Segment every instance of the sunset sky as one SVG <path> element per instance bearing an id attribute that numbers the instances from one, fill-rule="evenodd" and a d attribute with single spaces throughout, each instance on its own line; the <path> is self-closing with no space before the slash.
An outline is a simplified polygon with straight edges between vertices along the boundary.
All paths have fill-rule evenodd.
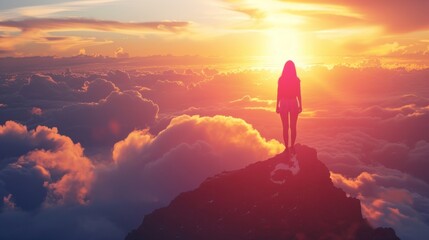
<path id="1" fill-rule="evenodd" d="M 34 240 L 81 239 L 110 240 L 122 239 L 142 221 L 144 215 L 168 204 L 179 193 L 194 189 L 205 179 L 221 172 L 242 168 L 252 163 L 265 160 L 284 150 L 281 119 L 275 111 L 278 80 L 287 59 L 295 61 L 301 85 L 303 112 L 298 116 L 297 143 L 316 149 L 318 158 L 328 167 L 333 184 L 361 201 L 363 215 L 374 227 L 393 227 L 401 239 L 414 240 L 429 239 L 429 88 L 429 1 L 411 0 L 348 1 L 332 0 L 287 1 L 283 0 L 96 0 L 63 1 L 58 0 L 0 0 L 0 239 Z"/>
<path id="2" fill-rule="evenodd" d="M 255 59 L 261 63 L 278 65 L 283 62 L 285 56 L 303 64 L 317 64 L 358 63 L 364 60 L 377 58 L 383 63 L 420 67 L 425 64 L 424 60 L 428 58 L 429 46 L 429 16 L 426 12 L 429 7 L 428 1 L 356 1 L 316 0 L 294 1 L 270 0 L 265 1 L 249 0 L 184 0 L 173 2 L 166 0 L 84 0 L 77 1 L 43 0 L 34 1 L 21 0 L 19 1 L 1 1 L 0 6 L 0 55 L 5 56 L 25 56 L 44 55 L 67 56 L 85 54 L 114 56 L 125 52 L 132 56 L 140 56 L 164 54 L 213 56 L 243 59 Z"/>

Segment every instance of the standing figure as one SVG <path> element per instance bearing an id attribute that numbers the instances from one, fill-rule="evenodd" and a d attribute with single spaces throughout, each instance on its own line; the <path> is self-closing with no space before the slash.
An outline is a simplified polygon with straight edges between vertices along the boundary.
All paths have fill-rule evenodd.
<path id="1" fill-rule="evenodd" d="M 292 60 L 288 60 L 285 64 L 281 75 L 278 81 L 276 112 L 280 114 L 282 122 L 283 128 L 283 136 L 285 148 L 285 152 L 289 151 L 288 143 L 289 127 L 291 131 L 291 138 L 290 153 L 294 154 L 295 152 L 294 146 L 297 134 L 297 129 L 296 131 L 298 115 L 302 112 L 302 105 L 300 84 L 300 80 L 297 75 L 295 65 Z"/>

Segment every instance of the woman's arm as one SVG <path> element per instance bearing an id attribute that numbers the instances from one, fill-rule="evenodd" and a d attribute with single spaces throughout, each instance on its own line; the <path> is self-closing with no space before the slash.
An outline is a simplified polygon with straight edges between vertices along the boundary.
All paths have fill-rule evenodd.
<path id="1" fill-rule="evenodd" d="M 300 80 L 298 80 L 298 94 L 297 96 L 299 104 L 299 113 L 303 112 L 302 111 L 302 102 L 301 93 Z"/>
<path id="2" fill-rule="evenodd" d="M 278 83 L 277 93 L 277 97 L 276 108 L 276 113 L 279 113 L 280 112 L 279 105 L 280 91 L 280 87 Z"/>

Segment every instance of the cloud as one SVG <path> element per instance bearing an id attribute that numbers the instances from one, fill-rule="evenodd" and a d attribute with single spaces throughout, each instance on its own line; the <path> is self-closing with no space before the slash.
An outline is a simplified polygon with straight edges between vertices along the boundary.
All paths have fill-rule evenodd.
<path id="1" fill-rule="evenodd" d="M 10 195 L 10 201 L 23 210 L 33 210 L 40 207 L 42 203 L 51 204 L 77 203 L 83 204 L 87 201 L 86 197 L 89 190 L 93 174 L 93 166 L 89 159 L 84 156 L 82 147 L 78 144 L 74 144 L 70 138 L 59 134 L 56 128 L 49 128 L 40 126 L 33 130 L 28 130 L 25 126 L 9 120 L 5 125 L 0 126 L 0 144 L 2 147 L 2 151 L 0 155 L 0 192 L 3 192 L 3 197 Z"/>
<path id="2" fill-rule="evenodd" d="M 72 31 L 76 30 L 103 31 L 120 32 L 124 33 L 137 32 L 180 32 L 185 30 L 189 26 L 188 22 L 175 21 L 145 22 L 122 22 L 92 19 L 78 18 L 28 18 L 30 19 L 0 21 L 0 26 L 15 28 L 23 32 L 32 32 L 43 31 L 47 32 L 52 31 Z"/>
<path id="3" fill-rule="evenodd" d="M 23 85 L 19 92 L 23 97 L 30 99 L 55 100 L 62 100 L 76 102 L 80 101 L 87 102 L 96 102 L 107 97 L 112 92 L 119 91 L 119 89 L 110 81 L 100 78 L 91 79 L 91 77 L 82 77 L 71 74 L 64 75 L 52 74 L 47 75 L 39 74 L 34 74 L 28 79 L 28 83 Z M 108 78 L 120 83 L 123 84 L 124 79 L 120 77 L 117 77 L 118 73 L 108 74 Z"/>
<path id="4" fill-rule="evenodd" d="M 29 215 L 18 208 L 5 207 L 0 214 L 0 238 L 35 239 L 33 238 L 56 239 L 62 236 L 66 239 L 73 239 L 81 237 L 95 239 L 112 239 L 123 238 L 128 231 L 139 223 L 143 215 L 166 204 L 180 192 L 194 188 L 206 178 L 223 171 L 239 168 L 253 162 L 265 159 L 281 150 L 283 146 L 275 140 L 266 141 L 253 127 L 242 120 L 224 116 L 204 117 L 183 115 L 175 118 L 162 132 L 154 136 L 145 131 L 133 131 L 124 139 L 115 144 L 112 153 L 113 162 L 106 161 L 91 166 L 90 175 L 77 160 L 81 157 L 68 153 L 68 157 L 76 160 L 73 164 L 67 165 L 70 172 L 77 171 L 74 175 L 91 177 L 88 194 L 86 194 L 85 202 L 60 202 L 50 201 L 50 205 L 45 203 L 50 199 L 46 196 L 41 208 Z M 29 133 L 36 135 L 54 145 L 49 148 L 43 148 L 45 155 L 57 153 L 56 149 L 63 147 L 53 136 L 81 149 L 79 144 L 74 144 L 68 137 L 54 133 L 55 129 L 40 127 L 30 132 L 24 126 L 9 121 L 1 134 L 9 143 L 18 136 L 22 138 L 28 138 Z M 14 156 L 24 155 L 27 161 L 36 157 L 35 162 L 54 165 L 69 160 L 65 158 L 52 162 L 50 158 L 41 159 L 26 152 L 39 151 L 43 149 L 35 146 L 48 145 L 40 141 L 25 139 L 13 145 L 19 148 L 7 147 L 16 150 L 7 153 Z M 46 179 L 38 177 L 39 172 L 30 168 L 34 173 L 27 173 L 27 186 L 36 189 L 33 185 L 44 187 L 39 181 L 55 178 L 55 171 L 45 167 L 49 173 L 43 175 Z M 41 133 L 45 131 L 51 131 L 49 136 Z M 78 187 L 81 185 L 75 182 L 72 186 Z M 26 226 L 27 231 L 19 230 Z M 5 155 L 1 159 L 9 159 Z"/>
<path id="5" fill-rule="evenodd" d="M 18 207 L 26 211 L 30 211 L 39 208 L 46 198 L 49 190 L 46 188 L 44 183 L 49 181 L 49 175 L 44 168 L 38 167 L 26 168 L 18 164 L 11 164 L 0 171 L 0 180 L 3 184 L 0 197 L 2 197 L 2 202 L 0 206 L 4 203 L 8 207 L 14 208 Z"/>
<path id="6" fill-rule="evenodd" d="M 264 139 L 281 139 L 281 123 L 272 106 L 275 99 L 278 72 L 266 70 L 243 70 L 225 71 L 182 65 L 176 69 L 164 70 L 163 64 L 198 63 L 201 58 L 150 57 L 125 60 L 91 56 L 79 56 L 71 58 L 31 58 L 2 60 L 4 71 L 0 76 L 0 121 L 17 119 L 28 126 L 27 131 L 19 124 L 6 126 L 13 134 L 0 136 L 0 198 L 3 211 L 0 215 L 0 239 L 19 238 L 21 229 L 27 226 L 45 240 L 52 228 L 58 229 L 52 235 L 59 239 L 62 235 L 96 238 L 96 231 L 108 228 L 109 232 L 99 238 L 120 238 L 140 221 L 142 216 L 157 207 L 164 206 L 175 194 L 194 187 L 205 178 L 225 170 L 244 166 L 251 162 L 264 159 L 283 147 L 279 142 Z M 428 140 L 424 130 L 428 119 L 427 76 L 429 70 L 385 69 L 381 61 L 365 62 L 358 68 L 347 66 L 337 66 L 330 69 L 318 66 L 298 70 L 302 85 L 304 109 L 310 113 L 301 115 L 298 124 L 298 141 L 316 148 L 320 159 L 338 176 L 337 183 L 349 193 L 362 197 L 367 215 L 372 217 L 375 224 L 395 226 L 404 237 L 427 228 L 428 180 L 424 170 L 428 167 Z M 72 157 L 92 162 L 89 169 L 91 180 L 80 180 L 80 162 L 63 167 L 50 165 Z M 52 135 L 73 141 L 66 150 L 59 150 L 60 141 L 46 137 L 29 137 L 31 132 L 51 132 L 57 126 L 58 132 Z M 144 66 L 157 65 L 156 69 L 119 70 L 125 61 L 134 64 L 140 63 Z M 12 62 L 20 63 L 26 73 L 10 73 Z M 69 174 L 73 180 L 55 185 L 64 174 Z M 36 125 L 46 125 L 51 130 L 38 131 Z M 33 108 L 41 108 L 41 115 L 30 114 Z M 183 113 L 196 114 L 201 116 L 176 116 Z M 88 230 L 82 222 L 94 227 Z M 85 146 L 85 155 L 78 153 Z M 30 84 L 33 91 L 25 90 Z M 44 74 L 27 74 L 33 71 Z M 31 211 L 31 216 L 21 214 Z M 66 66 L 74 68 L 65 71 Z"/>
<path id="7" fill-rule="evenodd" d="M 28 17 L 44 17 L 60 13 L 65 12 L 75 11 L 90 7 L 95 5 L 106 4 L 117 1 L 117 0 L 83 0 L 79 1 L 65 2 L 53 4 L 39 5 L 19 7 L 5 10 L 0 12 L 3 19 L 17 18 Z M 4 8 L 8 8 L 5 5 Z"/>
<path id="8" fill-rule="evenodd" d="M 336 52 L 337 57 L 342 58 L 341 62 L 350 61 L 358 61 L 361 56 L 371 57 L 378 56 L 393 64 L 401 62 L 405 62 L 422 66 L 427 66 L 425 60 L 428 54 L 427 43 L 421 41 L 425 31 L 429 29 L 428 18 L 424 10 L 429 4 L 416 0 L 410 2 L 392 1 L 385 0 L 368 3 L 357 1 L 319 0 L 294 1 L 286 0 L 269 0 L 261 2 L 249 0 L 223 0 L 224 5 L 229 9 L 238 13 L 236 19 L 242 22 L 232 26 L 235 31 L 249 32 L 249 30 L 268 33 L 271 43 L 279 39 L 273 48 L 273 52 L 284 51 L 283 55 L 291 54 L 291 51 L 286 51 L 287 45 L 299 43 L 305 45 L 306 51 L 318 56 L 324 56 L 322 62 L 334 61 L 331 53 Z M 302 59 L 304 52 L 296 53 L 296 46 L 292 51 Z M 247 14 L 251 20 L 240 18 L 240 14 Z M 314 56 L 312 62 L 320 62 Z M 231 27 L 230 23 L 226 28 Z"/>
<path id="9" fill-rule="evenodd" d="M 121 47 L 119 47 L 115 52 L 115 57 L 120 58 L 127 58 L 129 57 L 129 53 L 123 51 L 125 50 Z"/>
<path id="10" fill-rule="evenodd" d="M 106 78 L 111 81 L 117 86 L 123 90 L 130 89 L 134 88 L 133 87 L 133 84 L 135 84 L 130 77 L 130 76 L 126 71 L 116 70 L 112 70 L 108 72 Z"/>
<path id="11" fill-rule="evenodd" d="M 429 153 L 429 145 L 427 141 L 423 140 L 418 141 L 412 144 L 408 144 L 404 141 L 398 142 L 393 142 L 388 140 L 375 137 L 369 133 L 355 130 L 354 131 L 346 132 L 341 131 L 335 134 L 331 131 L 331 136 L 327 136 L 319 133 L 313 138 L 306 137 L 309 144 L 318 146 L 319 156 L 322 161 L 325 162 L 332 171 L 339 172 L 347 176 L 355 176 L 364 171 L 371 168 L 371 164 L 382 165 L 389 168 L 398 170 L 404 173 L 410 174 L 414 177 L 429 183 L 429 179 L 423 170 L 429 167 L 429 162 L 427 157 Z"/>
<path id="12" fill-rule="evenodd" d="M 133 91 L 127 91 L 121 92 L 113 91 L 107 98 L 94 103 L 82 103 L 71 105 L 45 115 L 45 124 L 52 126 L 57 126 L 61 132 L 71 137 L 74 141 L 79 142 L 86 147 L 101 146 L 109 146 L 128 135 L 128 133 L 135 129 L 143 129 L 148 127 L 154 122 L 159 110 L 157 105 L 150 100 L 143 98 L 140 93 Z M 103 85 L 106 82 L 102 81 Z"/>
<path id="13" fill-rule="evenodd" d="M 81 48 L 80 50 L 79 48 L 78 55 L 86 55 L 86 49 L 85 48 Z"/>
<path id="14" fill-rule="evenodd" d="M 363 214 L 373 226 L 389 226 L 393 227 L 401 238 L 408 239 L 420 239 L 429 237 L 427 217 L 429 213 L 425 207 L 429 202 L 429 195 L 427 183 L 417 182 L 413 179 L 391 170 L 380 168 L 373 173 L 363 172 L 355 178 L 348 178 L 336 173 L 331 173 L 331 177 L 335 185 L 339 186 L 348 193 L 358 197 L 361 201 Z M 418 192 L 413 186 L 417 184 L 422 186 Z M 391 180 L 396 177 L 396 183 Z"/>
<path id="15" fill-rule="evenodd" d="M 248 95 L 246 95 L 241 98 L 236 100 L 230 101 L 230 106 L 241 107 L 247 109 L 263 109 L 269 111 L 273 111 L 274 108 L 275 110 L 275 106 L 276 102 L 273 100 L 267 100 L 251 97 Z"/>
<path id="16" fill-rule="evenodd" d="M 283 147 L 280 143 L 274 140 L 267 141 L 250 125 L 242 120 L 224 116 L 204 117 L 183 115 L 172 119 L 169 125 L 157 135 L 153 136 L 146 131 L 135 131 L 129 134 L 127 138 L 115 144 L 113 151 L 114 166 L 100 173 L 98 180 L 99 188 L 94 189 L 94 198 L 111 198 L 117 195 L 127 195 L 132 199 L 153 200 L 167 202 L 180 192 L 192 189 L 206 178 L 222 171 L 236 169 L 243 167 L 250 163 L 266 158 L 280 151 Z M 130 192 L 126 190 L 134 187 L 145 190 Z"/>
<path id="17" fill-rule="evenodd" d="M 28 83 L 28 79 L 27 77 L 19 76 L 15 74 L 8 74 L 2 73 L 4 74 L 0 74 L 0 92 L 2 97 L 15 93 L 19 91 L 23 85 Z"/>
<path id="18" fill-rule="evenodd" d="M 309 32 L 313 31 L 319 33 L 325 30 L 350 29 L 356 27 L 366 27 L 370 24 L 364 17 L 364 15 L 354 11 L 350 7 L 339 4 L 327 4 L 313 3 L 302 1 L 287 1 L 271 0 L 263 3 L 263 4 L 252 1 L 246 1 L 249 5 L 263 9 L 264 9 L 267 16 L 266 20 L 272 24 L 270 26 L 278 30 L 285 26 L 298 29 L 302 32 Z"/>
<path id="19" fill-rule="evenodd" d="M 251 18 L 256 20 L 260 20 L 265 18 L 266 16 L 266 12 L 263 11 L 259 8 L 255 7 L 251 7 L 246 4 L 246 1 L 240 0 L 224 0 L 224 2 L 228 3 L 229 7 L 230 10 L 242 13 L 247 15 Z"/>
<path id="20" fill-rule="evenodd" d="M 425 96 L 425 77 L 427 70 L 386 69 L 372 66 L 361 69 L 344 66 L 337 66 L 331 69 L 314 67 L 299 71 L 302 83 L 304 110 L 300 123 L 302 128 L 335 133 L 347 128 L 366 132 L 375 137 L 395 141 L 405 141 L 408 145 L 421 140 L 429 141 L 421 128 L 429 116 L 427 109 L 429 101 Z M 245 119 L 258 127 L 265 136 L 276 137 L 274 121 L 279 121 L 275 114 L 263 117 L 271 108 L 275 95 L 277 73 L 270 71 L 255 70 L 247 71 L 225 72 L 207 76 L 202 71 L 193 71 L 175 70 L 146 72 L 113 70 L 106 70 L 95 73 L 69 74 L 48 74 L 57 84 L 65 82 L 71 89 L 73 101 L 87 101 L 96 102 L 108 96 L 110 90 L 116 91 L 129 89 L 138 90 L 143 97 L 155 101 L 160 107 L 160 112 L 175 116 L 193 108 L 187 114 L 200 114 L 212 116 L 218 114 L 231 115 Z M 6 116 L 11 116 L 13 108 L 13 102 L 18 103 L 16 99 L 0 97 L 0 101 L 9 107 L 0 109 Z M 35 107 L 43 109 L 43 113 L 49 112 L 45 101 L 42 105 L 33 101 L 31 107 L 22 111 L 21 119 L 32 117 L 26 113 Z M 106 80 L 97 80 L 97 89 L 92 98 L 85 89 L 98 78 Z M 20 85 L 14 85 L 17 81 L 7 80 L 4 89 L 11 91 L 20 87 Z M 64 100 L 69 90 L 65 89 L 63 94 L 55 93 Z M 64 103 L 57 102 L 57 108 L 63 107 Z M 24 82 L 28 80 L 17 77 L 18 82 Z M 242 96 L 252 96 L 250 100 Z M 49 95 L 41 95 L 46 99 Z M 265 114 L 257 110 L 265 110 Z M 331 106 L 336 106 L 335 111 Z M 239 102 L 235 101 L 242 98 Z"/>
<path id="21" fill-rule="evenodd" d="M 373 23 L 382 25 L 387 31 L 395 33 L 409 32 L 428 29 L 429 25 L 428 17 L 425 10 L 429 5 L 427 2 L 422 2 L 417 0 L 404 2 L 402 1 L 390 1 L 386 0 L 380 1 L 375 1 L 367 3 L 363 3 L 357 0 L 344 2 L 339 0 L 307 0 L 305 1 L 300 1 L 300 3 L 332 5 L 337 5 L 350 8 L 357 13 L 363 15 L 366 20 Z M 288 0 L 283 0 L 282 2 L 288 3 Z"/>
<path id="22" fill-rule="evenodd" d="M 393 166 L 393 167 L 411 174 L 422 179 L 428 183 L 429 183 L 429 178 L 424 169 L 428 169 L 426 168 L 429 167 L 429 142 L 422 140 L 415 144 L 414 148 L 411 148 L 406 157 L 399 160 L 395 163 L 392 164 L 386 163 L 386 166 Z M 395 167 L 396 164 L 403 165 L 398 167 Z M 390 151 L 390 155 L 391 154 L 397 151 Z"/>
<path id="23" fill-rule="evenodd" d="M 200 71 L 192 71 L 190 68 L 183 71 L 169 70 L 154 72 L 145 72 L 145 73 L 135 77 L 135 84 L 142 87 L 139 90 L 143 96 L 153 100 L 159 104 L 161 109 L 165 111 L 177 110 L 178 108 L 183 108 L 193 104 L 203 103 L 206 104 L 206 101 L 215 101 L 218 99 L 198 98 L 202 93 L 206 91 L 202 86 L 200 89 L 200 85 L 204 85 L 208 81 L 217 75 L 218 71 L 214 69 L 207 69 L 207 68 Z M 159 94 L 159 92 L 163 92 L 165 94 Z M 175 101 L 170 100 L 175 98 Z"/>
<path id="24" fill-rule="evenodd" d="M 302 131 L 301 135 L 310 135 L 304 137 L 306 143 L 317 147 L 319 157 L 328 167 L 331 171 L 331 177 L 336 186 L 340 187 L 349 194 L 360 199 L 364 216 L 375 226 L 392 226 L 402 239 L 421 239 L 429 234 L 426 230 L 429 224 L 427 208 L 422 207 L 429 202 L 428 180 L 420 169 L 427 169 L 429 162 L 426 156 L 429 148 L 426 141 L 420 141 L 410 145 L 403 142 L 394 142 L 374 137 L 369 130 L 367 134 L 362 126 L 355 125 L 354 128 L 348 127 L 333 135 L 332 130 L 325 132 L 306 129 Z M 310 131 L 312 133 L 304 133 Z"/>
<path id="25" fill-rule="evenodd" d="M 198 83 L 209 79 L 219 72 L 215 69 L 206 69 L 201 70 L 201 72 L 194 71 L 191 69 L 187 69 L 183 71 L 176 70 L 170 69 L 159 71 L 145 72 L 137 76 L 136 77 L 136 84 L 142 86 L 152 88 L 154 84 L 173 82 L 179 83 L 179 82 L 186 86 Z M 155 64 L 159 64 L 158 60 Z M 170 64 L 175 64 L 174 62 Z"/>
<path id="26" fill-rule="evenodd" d="M 177 109 L 178 105 L 183 105 L 189 102 L 190 94 L 191 94 L 188 90 L 187 86 L 181 81 L 160 80 L 156 80 L 153 84 L 147 84 L 148 87 L 139 88 L 142 95 L 157 102 L 163 111 L 168 111 L 173 109 Z M 165 94 L 160 95 L 159 92 L 163 92 Z M 173 102 L 172 99 L 177 99 Z"/>
<path id="27" fill-rule="evenodd" d="M 340 29 L 366 26 L 370 23 L 364 18 L 362 14 L 354 12 L 350 7 L 339 4 L 327 4 L 308 1 L 309 2 L 285 1 L 271 0 L 260 3 L 255 1 L 243 0 L 224 0 L 230 10 L 248 15 L 251 19 L 258 20 L 259 24 L 263 22 L 268 23 L 262 26 L 266 28 L 272 28 L 278 31 L 286 26 L 289 28 L 299 28 L 301 32 Z"/>
<path id="28" fill-rule="evenodd" d="M 138 22 L 123 22 L 92 19 L 78 18 L 27 18 L 18 20 L 8 20 L 0 21 L 0 26 L 7 30 L 0 33 L 0 39 L 1 51 L 6 54 L 30 46 L 42 46 L 56 53 L 71 50 L 76 51 L 83 48 L 93 46 L 108 44 L 113 42 L 105 39 L 100 40 L 95 37 L 87 37 L 75 32 L 87 31 L 96 31 L 125 34 L 140 36 L 144 34 L 165 33 L 169 33 L 176 34 L 186 32 L 190 26 L 190 22 L 178 21 Z M 52 35 L 53 32 L 74 32 L 72 35 L 62 36 Z M 42 51 L 35 54 L 47 55 Z M 37 48 L 32 50 L 37 52 Z M 20 33 L 16 34 L 17 30 Z"/>
<path id="29" fill-rule="evenodd" d="M 274 99 L 275 97 L 276 82 L 273 72 L 266 70 L 242 70 L 244 71 L 230 72 L 214 75 L 210 78 L 191 85 L 189 88 L 190 94 L 194 102 L 199 98 L 199 103 L 213 105 L 238 99 L 246 95 L 256 96 L 261 98 L 270 99 Z"/>
<path id="30" fill-rule="evenodd" d="M 286 14 L 290 14 L 296 16 L 302 17 L 304 20 L 302 25 L 300 25 L 301 29 L 304 29 L 308 31 L 319 31 L 336 29 L 345 28 L 360 27 L 365 26 L 368 22 L 360 16 L 356 16 L 356 14 L 352 14 L 347 11 L 339 12 L 324 11 L 312 10 L 299 10 L 287 9 L 283 11 Z"/>
<path id="31" fill-rule="evenodd" d="M 121 239 L 125 237 L 126 231 L 117 224 L 102 214 L 109 211 L 108 207 L 96 212 L 96 209 L 86 205 L 76 205 L 74 206 L 57 206 L 43 209 L 35 212 L 30 213 L 13 209 L 6 209 L 0 213 L 0 237 L 3 239 L 20 239 L 25 240 L 40 239 L 51 240 L 60 239 L 71 240 L 79 238 L 91 239 L 110 240 Z M 24 232 L 22 229 L 26 229 Z"/>
<path id="32" fill-rule="evenodd" d="M 69 88 L 68 85 L 63 82 L 56 82 L 51 76 L 39 74 L 35 74 L 30 77 L 28 84 L 23 86 L 20 92 L 23 96 L 28 98 L 45 99 L 58 99 L 71 100 L 75 99 L 72 89 Z"/>
<path id="33" fill-rule="evenodd" d="M 187 66 L 168 70 L 118 70 L 122 59 L 80 56 L 75 58 L 56 59 L 44 58 L 23 59 L 22 64 L 39 63 L 57 68 L 54 74 L 44 70 L 41 82 L 49 87 L 42 90 L 57 96 L 71 92 L 74 100 L 27 98 L 18 94 L 23 85 L 29 85 L 32 75 L 3 73 L 0 78 L 0 103 L 5 104 L 0 109 L 0 119 L 5 120 L 15 118 L 32 128 L 38 125 L 56 126 L 61 134 L 65 134 L 76 143 L 81 142 L 87 156 L 92 159 L 94 177 L 83 203 L 58 203 L 62 207 L 50 203 L 53 190 L 44 186 L 44 182 L 54 181 L 55 171 L 33 167 L 39 155 L 28 154 L 36 149 L 23 140 L 14 144 L 10 136 L 0 146 L 18 152 L 1 157 L 2 181 L 13 182 L 15 191 L 0 187 L 0 191 L 4 212 L 0 214 L 0 238 L 6 238 L 4 229 L 28 225 L 35 231 L 41 231 L 39 223 L 57 227 L 70 236 L 94 236 L 78 220 L 84 218 L 96 229 L 109 228 L 114 236 L 124 234 L 139 222 L 143 214 L 164 205 L 178 192 L 195 187 L 202 179 L 227 169 L 239 168 L 250 162 L 264 159 L 272 153 L 269 149 L 282 149 L 281 143 L 262 139 L 281 138 L 281 123 L 273 108 L 268 112 L 274 102 L 278 73 L 264 70 L 234 71 L 211 71 Z M 411 230 L 425 229 L 427 222 L 427 178 L 424 172 L 427 167 L 428 139 L 424 131 L 428 117 L 427 78 L 428 70 L 385 69 L 379 60 L 358 67 L 338 66 L 332 68 L 314 67 L 298 70 L 302 83 L 304 107 L 308 114 L 301 115 L 298 124 L 298 141 L 316 148 L 320 159 L 336 174 L 341 174 L 337 183 L 351 194 L 362 195 L 368 216 L 372 216 L 376 224 L 390 225 L 398 228 L 403 236 L 408 236 Z M 152 57 L 125 60 L 132 62 L 137 61 L 158 66 L 166 59 L 172 63 L 188 62 L 189 58 Z M 39 210 L 31 217 L 26 218 L 19 215 L 22 208 Z M 31 188 L 37 193 L 32 201 L 17 201 L 16 197 L 26 200 Z M 62 220 L 53 224 L 42 220 L 49 215 L 53 223 L 56 215 Z M 33 107 L 42 109 L 42 115 L 30 115 Z M 60 72 L 67 65 L 73 65 L 73 71 Z M 91 63 L 90 71 L 87 66 L 75 64 L 84 61 Z M 201 116 L 177 116 L 185 112 Z M 407 224 L 402 215 L 407 216 L 414 225 Z M 69 88 L 61 89 L 56 85 L 64 85 Z M 103 66 L 95 71 L 92 66 Z M 115 150 L 111 157 L 110 147 Z M 387 224 L 389 217 L 393 222 Z M 381 221 L 376 215 L 383 216 Z M 104 148 L 100 155 L 99 148 Z M 71 227 L 66 229 L 61 224 Z"/>
<path id="34" fill-rule="evenodd" d="M 88 81 L 84 83 L 83 89 L 85 89 L 84 96 L 85 96 L 87 101 L 90 101 L 95 102 L 104 99 L 108 96 L 113 92 L 116 92 L 120 90 L 116 86 L 116 85 L 109 81 L 104 79 L 98 78 L 93 81 L 88 82 Z"/>
<path id="35" fill-rule="evenodd" d="M 41 108 L 35 107 L 34 106 L 31 110 L 31 114 L 36 115 L 42 115 L 43 112 Z"/>
<path id="36" fill-rule="evenodd" d="M 0 36 L 0 42 L 2 46 L 1 53 L 7 56 L 26 56 L 21 52 L 26 52 L 25 47 L 31 50 L 31 55 L 44 55 L 42 56 L 58 54 L 58 52 L 64 52 L 73 50 L 73 52 L 84 47 L 103 45 L 112 43 L 112 41 L 103 39 L 99 40 L 97 38 L 93 37 L 69 36 L 53 37 L 46 33 L 39 31 L 32 31 L 28 32 L 21 32 L 18 34 L 12 33 L 8 33 L 4 36 Z"/>

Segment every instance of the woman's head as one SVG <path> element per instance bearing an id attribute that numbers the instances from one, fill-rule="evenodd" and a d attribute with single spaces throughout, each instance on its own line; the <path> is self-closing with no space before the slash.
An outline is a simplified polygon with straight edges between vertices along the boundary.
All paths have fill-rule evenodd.
<path id="1" fill-rule="evenodd" d="M 289 60 L 285 63 L 281 77 L 281 79 L 298 79 L 296 71 L 296 68 L 294 62 L 290 60 Z"/>

